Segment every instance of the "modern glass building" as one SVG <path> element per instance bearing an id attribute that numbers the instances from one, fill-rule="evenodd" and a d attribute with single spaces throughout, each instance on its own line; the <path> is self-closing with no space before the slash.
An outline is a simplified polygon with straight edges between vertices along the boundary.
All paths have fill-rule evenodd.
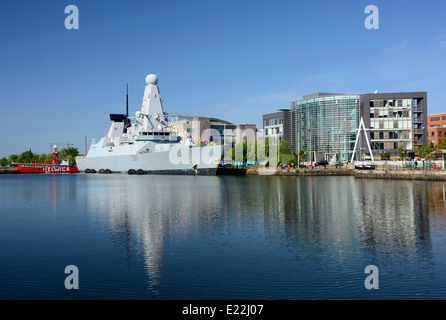
<path id="1" fill-rule="evenodd" d="M 314 162 L 324 159 L 329 161 L 342 160 L 350 160 L 354 147 L 356 136 L 356 132 L 359 125 L 360 99 L 360 95 L 356 94 L 339 94 L 318 93 L 310 95 L 304 96 L 302 100 L 293 102 L 291 106 L 292 110 L 292 118 L 291 143 L 298 149 L 302 149 L 308 151 L 309 155 L 307 161 Z"/>
<path id="2" fill-rule="evenodd" d="M 417 155 L 416 148 L 424 143 L 427 143 L 427 92 L 400 92 L 398 93 L 337 94 L 333 93 L 317 93 L 304 96 L 301 100 L 292 102 L 290 112 L 283 109 L 278 113 L 263 115 L 264 127 L 267 131 L 267 136 L 278 136 L 285 141 L 289 138 L 296 151 L 301 149 L 310 153 L 304 161 L 315 162 L 322 160 L 334 161 L 338 160 L 347 161 L 352 159 L 354 149 L 360 121 L 362 117 L 372 151 L 374 159 L 380 159 L 382 153 L 389 159 L 398 158 L 398 147 L 403 146 L 407 149 L 408 157 L 413 158 Z M 364 136 L 362 132 L 355 153 L 355 159 L 372 159 Z M 279 116 L 286 113 L 289 120 L 281 122 Z"/>
<path id="3" fill-rule="evenodd" d="M 398 147 L 403 146 L 407 149 L 409 158 L 414 158 L 416 155 L 416 148 L 426 142 L 428 137 L 427 132 L 427 92 L 401 92 L 399 93 L 374 93 L 361 95 L 361 115 L 364 119 L 365 127 L 370 128 L 369 135 L 372 142 L 372 146 L 375 158 L 380 158 L 380 153 L 384 152 L 388 158 L 398 158 Z"/>

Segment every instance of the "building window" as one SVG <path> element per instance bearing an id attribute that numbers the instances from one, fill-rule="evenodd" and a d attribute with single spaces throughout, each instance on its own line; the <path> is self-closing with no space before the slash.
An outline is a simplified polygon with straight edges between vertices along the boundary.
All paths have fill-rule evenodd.
<path id="1" fill-rule="evenodd" d="M 441 131 L 439 131 L 439 137 L 442 137 L 443 136 L 443 132 Z"/>
<path id="2" fill-rule="evenodd" d="M 440 119 L 440 117 L 431 117 L 430 120 L 433 121 L 439 121 Z"/>
<path id="3" fill-rule="evenodd" d="M 434 137 L 435 136 L 435 132 L 431 132 L 431 137 Z"/>

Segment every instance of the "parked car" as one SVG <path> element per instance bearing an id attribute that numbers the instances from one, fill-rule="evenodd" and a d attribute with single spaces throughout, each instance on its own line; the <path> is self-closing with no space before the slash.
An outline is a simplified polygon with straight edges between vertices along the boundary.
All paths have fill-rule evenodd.
<path id="1" fill-rule="evenodd" d="M 336 162 L 332 165 L 337 166 L 342 166 L 345 164 L 343 162 L 339 161 Z"/>
<path id="2" fill-rule="evenodd" d="M 318 162 L 317 161 L 316 166 L 325 166 L 329 164 L 328 161 L 324 160 L 322 160 Z"/>

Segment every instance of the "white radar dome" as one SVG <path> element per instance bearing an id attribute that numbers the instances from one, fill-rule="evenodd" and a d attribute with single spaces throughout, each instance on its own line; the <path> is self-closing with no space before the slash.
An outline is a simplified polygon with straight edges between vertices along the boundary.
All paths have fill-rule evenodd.
<path id="1" fill-rule="evenodd" d="M 135 114 L 135 118 L 139 118 L 141 116 L 141 112 L 139 111 L 138 110 Z"/>
<path id="2" fill-rule="evenodd" d="M 149 74 L 148 76 L 147 74 L 146 81 L 147 85 L 153 84 L 151 85 L 157 85 L 158 81 L 158 80 L 157 76 L 153 74 Z"/>

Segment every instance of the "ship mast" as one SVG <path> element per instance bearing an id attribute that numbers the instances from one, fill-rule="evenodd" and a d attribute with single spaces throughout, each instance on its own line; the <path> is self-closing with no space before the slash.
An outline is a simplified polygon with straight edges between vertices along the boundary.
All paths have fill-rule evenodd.
<path id="1" fill-rule="evenodd" d="M 128 105 L 129 107 L 128 100 L 128 82 L 126 85 L 126 116 L 127 118 L 129 114 Z"/>

